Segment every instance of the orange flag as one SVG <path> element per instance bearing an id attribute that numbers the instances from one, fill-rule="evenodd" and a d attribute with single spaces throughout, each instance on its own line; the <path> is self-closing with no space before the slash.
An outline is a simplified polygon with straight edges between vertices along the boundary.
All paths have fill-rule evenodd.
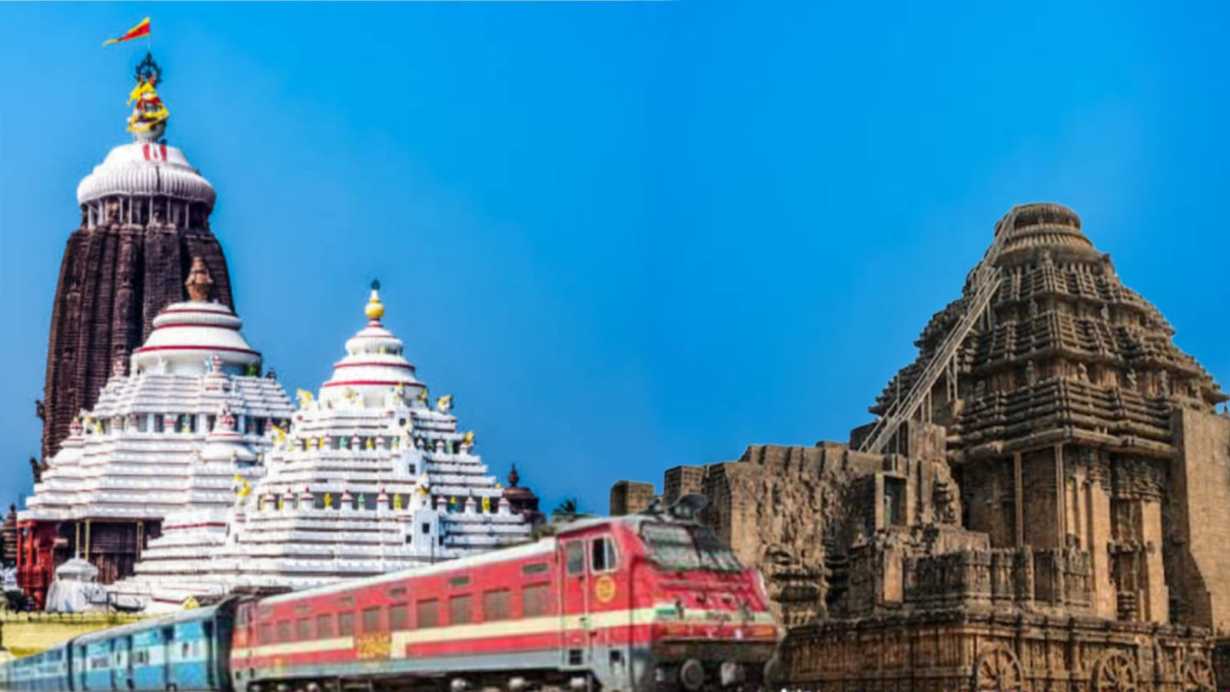
<path id="1" fill-rule="evenodd" d="M 151 22 L 149 17 L 147 17 L 120 37 L 108 39 L 103 43 L 103 47 L 127 41 L 137 38 L 149 36 L 151 27 Z"/>

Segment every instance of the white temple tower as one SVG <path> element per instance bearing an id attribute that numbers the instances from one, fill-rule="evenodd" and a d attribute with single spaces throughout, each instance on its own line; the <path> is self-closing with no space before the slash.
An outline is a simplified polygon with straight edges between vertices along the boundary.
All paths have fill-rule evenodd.
<path id="1" fill-rule="evenodd" d="M 220 522 L 233 503 L 232 479 L 237 473 L 255 482 L 263 472 L 260 457 L 271 448 L 274 425 L 285 425 L 294 409 L 278 381 L 260 375 L 261 355 L 249 345 L 240 332 L 241 321 L 225 304 L 211 300 L 212 280 L 203 261 L 194 261 L 186 285 L 190 300 L 168 304 L 154 320 L 149 338 L 127 359 L 117 359 L 113 373 L 100 392 L 96 405 L 76 418 L 60 451 L 52 459 L 17 521 L 32 539 L 45 540 L 49 549 L 32 555 L 42 561 L 29 565 L 37 575 L 72 557 L 85 558 L 97 566 L 103 583 L 129 576 L 148 540 L 159 535 L 169 514 L 222 512 Z M 40 602 L 49 582 L 26 588 Z M 219 439 L 219 427 L 228 433 Z"/>
<path id="2" fill-rule="evenodd" d="M 315 397 L 301 389 L 289 431 L 275 430 L 275 447 L 267 456 L 266 475 L 254 484 L 238 478 L 226 530 L 204 529 L 199 518 L 168 520 L 168 531 L 147 550 L 133 578 L 115 586 L 117 592 L 149 599 L 151 609 L 174 608 L 190 597 L 216 597 L 236 589 L 270 591 L 304 588 L 345 578 L 372 575 L 489 550 L 530 539 L 531 517 L 512 511 L 503 490 L 474 451 L 474 433 L 459 431 L 450 396 L 441 396 L 431 407 L 426 386 L 416 378 L 415 367 L 405 358 L 403 342 L 382 324 L 383 308 L 375 283 L 365 311 L 369 323 L 345 343 L 345 354 Z"/>

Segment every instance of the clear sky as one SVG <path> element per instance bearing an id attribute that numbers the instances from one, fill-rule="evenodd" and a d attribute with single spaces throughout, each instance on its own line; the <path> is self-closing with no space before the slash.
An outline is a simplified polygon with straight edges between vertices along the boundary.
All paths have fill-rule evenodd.
<path id="1" fill-rule="evenodd" d="M 548 506 L 575 495 L 584 509 L 605 511 L 610 483 L 623 477 L 659 481 L 665 467 L 737 458 L 749 443 L 844 440 L 893 371 L 913 358 L 913 341 L 932 313 L 954 297 L 991 238 L 992 225 L 1013 203 L 1054 199 L 1077 209 L 1094 244 L 1112 254 L 1122 279 L 1160 307 L 1176 328 L 1178 343 L 1227 384 L 1227 232 L 1230 13 L 1223 4 L 1029 2 L 1027 12 L 1001 3 L 724 3 L 681 0 L 674 3 L 0 5 L 0 58 L 0 348 L 0 431 L 7 472 L 0 476 L 0 499 L 29 491 L 28 457 L 39 449 L 33 401 L 41 396 L 51 302 L 65 240 L 77 222 L 75 185 L 114 145 L 124 142 L 125 98 L 144 45 L 98 46 L 149 13 L 172 120 L 167 135 L 218 189 L 212 224 L 227 253 L 246 335 L 289 389 L 318 387 L 356 329 L 370 278 L 380 277 L 391 326 L 434 393 L 454 393 L 462 426 L 477 430 L 478 450 L 501 476 L 514 461 Z"/>

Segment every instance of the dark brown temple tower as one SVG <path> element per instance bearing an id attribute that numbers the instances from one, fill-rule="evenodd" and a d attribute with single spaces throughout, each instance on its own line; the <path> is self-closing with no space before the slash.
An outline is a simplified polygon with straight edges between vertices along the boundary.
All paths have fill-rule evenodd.
<path id="1" fill-rule="evenodd" d="M 153 319 L 164 305 L 184 299 L 184 285 L 193 257 L 202 257 L 215 281 L 214 297 L 228 306 L 233 306 L 227 266 L 223 252 L 208 223 L 216 196 L 212 187 L 188 162 L 181 151 L 162 141 L 166 112 L 153 89 L 159 75 L 157 66 L 149 59 L 138 71 L 138 108 L 128 126 L 136 141 L 117 147 L 79 185 L 77 195 L 82 214 L 81 224 L 68 239 L 57 283 L 49 337 L 44 397 L 37 410 L 44 423 L 42 454 L 44 462 L 57 452 L 75 415 L 92 407 L 115 362 L 124 361 L 149 333 Z"/>

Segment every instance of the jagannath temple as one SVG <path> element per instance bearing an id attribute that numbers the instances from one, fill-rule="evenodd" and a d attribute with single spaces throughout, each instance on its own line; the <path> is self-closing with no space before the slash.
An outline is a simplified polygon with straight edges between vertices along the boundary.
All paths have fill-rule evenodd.
<path id="1" fill-rule="evenodd" d="M 165 137 L 170 112 L 158 92 L 163 72 L 148 53 L 137 69 L 128 129 L 134 141 L 116 147 L 77 187 L 82 224 L 68 238 L 53 304 L 44 396 L 36 410 L 43 423 L 43 458 L 32 462 L 34 493 L 5 522 L 6 551 L 11 549 L 20 588 L 41 606 L 59 567 L 70 560 L 88 561 L 114 596 L 154 608 L 180 606 L 189 598 L 217 596 L 234 588 L 288 589 L 470 554 L 526 539 L 539 516 L 537 499 L 512 470 L 503 488 L 474 452 L 475 433 L 458 431 L 450 395 L 430 401 L 399 341 L 381 322 L 384 309 L 375 286 L 366 310 L 370 322 L 346 344 L 346 353 L 316 397 L 300 390 L 298 409 L 240 332 L 225 258 L 208 222 L 217 196 L 211 185 Z"/>
<path id="2" fill-rule="evenodd" d="M 265 458 L 265 475 L 257 480 L 236 474 L 231 508 L 225 512 L 193 510 L 167 518 L 162 536 L 149 544 L 132 577 L 112 587 L 115 594 L 144 599 L 151 609 L 175 607 L 190 599 L 200 603 L 236 589 L 261 592 L 303 588 L 351 577 L 366 576 L 468 555 L 528 540 L 536 516 L 524 505 L 514 510 L 512 499 L 524 500 L 526 489 L 502 487 L 475 452 L 475 433 L 459 431 L 451 394 L 438 397 L 432 406 L 428 390 L 405 355 L 403 342 L 383 325 L 384 306 L 375 287 L 364 310 L 369 322 L 345 344 L 345 352 L 316 396 L 302 390 L 288 429 L 274 428 L 274 447 Z M 222 417 L 202 457 L 226 459 L 240 440 L 233 420 Z"/>
<path id="3" fill-rule="evenodd" d="M 128 100 L 134 107 L 127 124 L 134 141 L 116 146 L 77 186 L 77 200 L 81 214 L 80 225 L 68 238 L 56 285 L 48 344 L 44 398 L 36 403 L 37 414 L 44 421 L 41 458 L 33 463 L 35 475 L 56 453 L 82 410 L 92 408 L 117 359 L 125 359 L 150 336 L 154 319 L 165 306 L 183 299 L 183 286 L 195 258 L 199 258 L 213 278 L 213 297 L 225 307 L 234 308 L 226 258 L 209 224 L 216 197 L 214 187 L 191 165 L 181 149 L 167 144 L 164 136 L 170 114 L 157 92 L 162 72 L 149 54 L 136 70 L 136 84 Z"/>
<path id="4" fill-rule="evenodd" d="M 849 443 L 821 442 L 813 446 L 752 445 L 738 460 L 666 470 L 663 491 L 667 501 L 695 491 L 711 498 L 707 518 L 745 561 L 761 568 L 782 618 L 791 628 L 781 650 L 789 684 L 816 690 L 1214 690 L 1214 677 L 1230 678 L 1230 591 L 1230 554 L 1225 548 L 1230 516 L 1230 417 L 1216 408 L 1228 398 L 1197 361 L 1174 345 L 1174 330 L 1155 306 L 1123 284 L 1111 258 L 1094 247 L 1075 212 L 1057 203 L 1016 206 L 996 224 L 988 252 L 967 277 L 961 296 L 933 316 L 917 341 L 918 358 L 893 377 L 870 409 L 877 421 L 852 432 Z M 637 511 L 657 493 L 652 484 L 622 481 L 612 488 L 612 512 Z"/>
<path id="5" fill-rule="evenodd" d="M 129 575 L 147 542 L 161 533 L 165 516 L 188 510 L 205 514 L 230 508 L 234 475 L 256 480 L 263 473 L 260 458 L 270 449 L 273 429 L 288 422 L 293 411 L 289 398 L 275 378 L 261 374 L 261 356 L 240 333 L 241 321 L 225 304 L 210 299 L 213 282 L 202 259 L 193 261 L 186 284 L 188 300 L 169 304 L 155 317 L 149 338 L 128 357 L 117 357 L 111 377 L 97 395 L 96 404 L 73 419 L 69 435 L 51 460 L 17 518 L 19 541 L 18 581 L 27 594 L 42 603 L 57 566 L 73 556 L 86 559 L 97 566 L 102 583 Z M 217 429 L 231 433 L 219 441 Z"/>

